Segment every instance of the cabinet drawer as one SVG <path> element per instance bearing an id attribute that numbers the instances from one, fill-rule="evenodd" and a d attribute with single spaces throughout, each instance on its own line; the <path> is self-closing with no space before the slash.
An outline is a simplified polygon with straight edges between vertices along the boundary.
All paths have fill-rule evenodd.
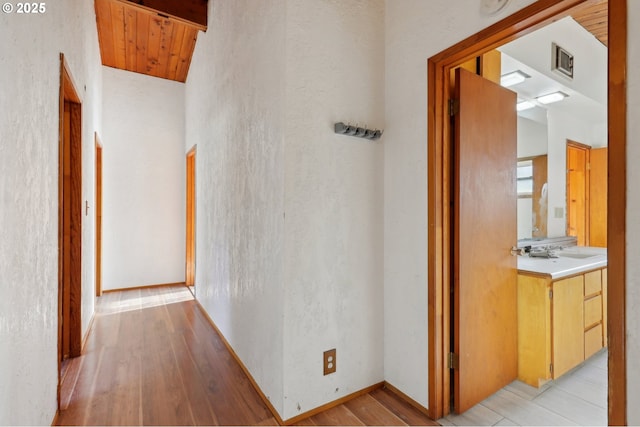
<path id="1" fill-rule="evenodd" d="M 601 324 L 585 332 L 584 339 L 584 352 L 585 360 L 603 347 L 602 334 L 602 326 Z"/>
<path id="2" fill-rule="evenodd" d="M 601 295 L 598 295 L 589 299 L 585 300 L 584 305 L 584 327 L 587 328 L 593 325 L 602 321 L 602 299 Z"/>
<path id="3" fill-rule="evenodd" d="M 585 297 L 601 292 L 602 286 L 602 275 L 600 270 L 591 272 L 584 274 L 584 293 Z"/>

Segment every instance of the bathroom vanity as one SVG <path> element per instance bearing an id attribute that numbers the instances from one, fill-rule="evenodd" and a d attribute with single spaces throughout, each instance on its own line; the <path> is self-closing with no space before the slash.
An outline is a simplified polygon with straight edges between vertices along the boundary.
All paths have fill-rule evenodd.
<path id="1" fill-rule="evenodd" d="M 557 251 L 558 258 L 532 258 L 525 256 L 518 256 L 517 306 L 518 310 L 518 379 L 537 388 L 548 381 L 559 377 L 584 361 L 607 345 L 606 311 L 607 303 L 607 258 L 606 249 L 601 248 L 572 246 Z"/>

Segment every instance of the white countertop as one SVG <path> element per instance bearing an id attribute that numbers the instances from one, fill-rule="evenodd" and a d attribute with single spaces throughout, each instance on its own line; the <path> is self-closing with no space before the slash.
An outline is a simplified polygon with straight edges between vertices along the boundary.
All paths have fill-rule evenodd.
<path id="1" fill-rule="evenodd" d="M 607 252 L 606 248 L 602 248 L 578 246 L 572 246 L 556 252 L 559 258 L 541 258 L 525 256 L 518 256 L 518 272 L 526 274 L 528 273 L 550 277 L 553 280 L 587 271 L 605 267 L 607 266 Z"/>

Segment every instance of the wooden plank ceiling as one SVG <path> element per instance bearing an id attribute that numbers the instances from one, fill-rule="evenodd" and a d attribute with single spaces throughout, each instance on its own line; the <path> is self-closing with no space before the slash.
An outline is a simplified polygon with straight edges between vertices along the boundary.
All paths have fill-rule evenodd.
<path id="1" fill-rule="evenodd" d="M 96 17 L 101 55 L 103 65 L 153 76 L 182 82 L 186 80 L 197 37 L 199 30 L 206 31 L 207 25 L 207 0 L 95 0 Z"/>
<path id="2" fill-rule="evenodd" d="M 588 3 L 583 7 L 579 8 L 576 12 L 572 13 L 572 18 L 590 32 L 607 47 L 608 45 L 608 0 L 596 0 Z"/>

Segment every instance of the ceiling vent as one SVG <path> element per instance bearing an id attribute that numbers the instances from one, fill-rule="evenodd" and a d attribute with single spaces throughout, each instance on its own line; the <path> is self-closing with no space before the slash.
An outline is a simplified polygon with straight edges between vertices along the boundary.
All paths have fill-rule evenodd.
<path id="1" fill-rule="evenodd" d="M 574 59 L 573 55 L 561 47 L 554 43 L 552 43 L 552 70 L 557 72 L 566 77 L 573 79 L 574 65 Z"/>

